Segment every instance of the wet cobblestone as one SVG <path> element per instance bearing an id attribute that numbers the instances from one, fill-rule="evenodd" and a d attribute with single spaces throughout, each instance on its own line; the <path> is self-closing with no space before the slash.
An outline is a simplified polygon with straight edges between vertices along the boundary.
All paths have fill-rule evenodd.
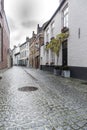
<path id="1" fill-rule="evenodd" d="M 87 98 L 86 94 L 87 90 L 87 85 L 82 84 L 80 83 L 84 81 L 73 79 L 67 79 L 59 77 L 53 75 L 48 72 L 44 72 L 39 70 L 24 68 L 18 67 L 14 67 L 0 74 L 4 77 L 0 80 L 0 130 L 87 130 Z M 37 91 L 25 92 L 18 91 L 18 88 L 24 87 L 25 86 L 33 86 L 38 88 L 38 90 Z"/>

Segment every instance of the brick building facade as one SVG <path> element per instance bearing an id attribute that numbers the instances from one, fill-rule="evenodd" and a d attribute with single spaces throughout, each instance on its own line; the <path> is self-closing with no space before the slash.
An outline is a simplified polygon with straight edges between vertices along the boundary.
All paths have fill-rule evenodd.
<path id="1" fill-rule="evenodd" d="M 30 39 L 29 48 L 30 52 L 29 53 L 29 66 L 35 68 L 35 54 L 36 50 L 35 46 L 36 40 L 36 35 L 33 30 L 32 37 Z"/>
<path id="2" fill-rule="evenodd" d="M 4 0 L 0 0 L 0 69 L 2 69 L 8 67 L 8 63 L 9 51 L 10 35 L 9 29 L 8 26 L 6 17 L 4 9 Z"/>
<path id="3" fill-rule="evenodd" d="M 30 40 L 30 46 L 29 47 L 30 51 L 29 58 L 30 62 L 30 66 L 37 69 L 38 68 L 40 68 L 40 48 L 44 42 L 44 33 L 43 28 L 45 24 L 43 24 L 41 28 L 38 23 L 37 28 L 37 33 L 36 35 L 33 31 L 32 36 L 32 38 Z"/>

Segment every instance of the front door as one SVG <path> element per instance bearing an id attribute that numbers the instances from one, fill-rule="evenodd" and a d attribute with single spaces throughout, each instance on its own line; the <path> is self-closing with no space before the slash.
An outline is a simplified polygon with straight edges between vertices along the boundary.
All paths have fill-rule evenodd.
<path id="1" fill-rule="evenodd" d="M 63 42 L 62 45 L 62 65 L 65 66 L 67 65 L 67 40 Z"/>

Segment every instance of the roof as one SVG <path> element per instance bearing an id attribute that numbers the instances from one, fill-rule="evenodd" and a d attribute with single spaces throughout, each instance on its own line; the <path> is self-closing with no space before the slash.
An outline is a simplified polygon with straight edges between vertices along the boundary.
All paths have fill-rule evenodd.
<path id="1" fill-rule="evenodd" d="M 21 44 L 20 47 L 27 43 L 28 42 L 25 42 Z"/>
<path id="2" fill-rule="evenodd" d="M 61 8 L 66 1 L 67 0 L 62 0 L 62 1 L 57 9 L 50 19 L 45 25 L 43 29 L 45 30 L 46 28 L 55 16 Z"/>

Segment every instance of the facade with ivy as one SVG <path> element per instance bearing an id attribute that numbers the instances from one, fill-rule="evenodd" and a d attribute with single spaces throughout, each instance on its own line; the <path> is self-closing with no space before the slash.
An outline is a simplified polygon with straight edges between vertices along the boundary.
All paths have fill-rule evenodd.
<path id="1" fill-rule="evenodd" d="M 86 58 L 87 54 L 87 17 L 83 14 L 87 15 L 87 8 L 86 6 L 87 2 L 86 0 L 80 1 L 79 2 L 75 0 L 60 0 L 60 4 L 59 6 L 44 28 L 44 44 L 41 48 L 41 53 L 40 57 L 41 61 L 40 65 L 43 70 L 48 70 L 52 72 L 53 72 L 55 67 L 58 66 L 68 66 L 70 70 L 71 74 L 71 77 L 79 78 L 83 79 L 87 79 L 87 62 Z"/>

